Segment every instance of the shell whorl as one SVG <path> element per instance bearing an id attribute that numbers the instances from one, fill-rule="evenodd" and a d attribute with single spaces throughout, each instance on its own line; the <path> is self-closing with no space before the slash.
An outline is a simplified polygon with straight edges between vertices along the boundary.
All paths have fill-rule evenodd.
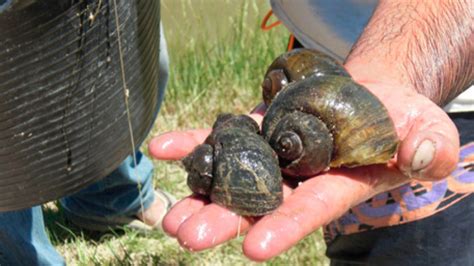
<path id="1" fill-rule="evenodd" d="M 294 111 L 281 118 L 269 140 L 269 143 L 278 155 L 280 165 L 284 173 L 291 176 L 301 176 L 308 177 L 324 170 L 328 167 L 332 156 L 333 146 L 332 135 L 323 122 L 313 115 L 304 113 L 299 111 Z"/>
<path id="2" fill-rule="evenodd" d="M 301 157 L 303 153 L 303 143 L 300 136 L 295 132 L 291 130 L 281 132 L 278 136 L 272 137 L 271 143 L 273 148 L 281 159 L 291 161 L 295 160 Z"/>

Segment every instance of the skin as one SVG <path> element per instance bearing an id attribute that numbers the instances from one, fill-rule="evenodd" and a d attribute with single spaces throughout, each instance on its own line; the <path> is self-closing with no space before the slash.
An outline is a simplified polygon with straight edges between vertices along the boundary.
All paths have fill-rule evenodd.
<path id="1" fill-rule="evenodd" d="M 395 124 L 401 144 L 396 158 L 386 165 L 377 165 L 352 169 L 333 169 L 324 174 L 312 177 L 295 188 L 284 186 L 284 203 L 272 214 L 258 218 L 240 217 L 223 208 L 195 196 L 188 197 L 180 201 L 165 217 L 163 227 L 170 236 L 176 237 L 183 247 L 195 251 L 211 248 L 244 233 L 243 252 L 249 258 L 256 261 L 265 261 L 284 252 L 310 233 L 340 216 L 353 206 L 379 193 L 407 183 L 413 178 L 424 180 L 440 180 L 453 170 L 458 160 L 459 147 L 458 132 L 444 111 L 439 107 L 467 88 L 465 80 L 473 81 L 472 64 L 473 47 L 472 12 L 474 8 L 472 1 L 444 1 L 438 6 L 441 1 L 410 0 L 406 1 L 381 1 L 362 36 L 355 46 L 345 65 L 348 71 L 356 81 L 365 86 L 383 102 Z M 157 137 L 150 142 L 150 152 L 156 158 L 162 160 L 179 160 L 204 140 L 210 130 L 193 130 L 182 132 L 170 132 Z M 260 123 L 264 107 L 255 109 L 253 116 Z M 467 27 L 463 21 L 471 22 Z"/>
<path id="2" fill-rule="evenodd" d="M 150 207 L 143 211 L 138 213 L 137 216 L 141 221 L 147 225 L 151 226 L 155 226 L 160 220 L 163 216 L 166 211 L 166 204 L 157 198 L 153 201 L 153 202 L 150 206 Z"/>

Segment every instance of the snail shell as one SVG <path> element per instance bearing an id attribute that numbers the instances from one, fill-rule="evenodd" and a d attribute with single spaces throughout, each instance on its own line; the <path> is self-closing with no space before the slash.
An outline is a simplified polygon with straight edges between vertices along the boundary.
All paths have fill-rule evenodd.
<path id="1" fill-rule="evenodd" d="M 262 86 L 262 94 L 264 102 L 268 106 L 277 93 L 290 82 L 301 80 L 307 77 L 312 76 L 340 75 L 349 77 L 350 76 L 342 65 L 331 57 L 318 51 L 309 49 L 294 49 L 277 57 L 269 67 L 266 73 Z"/>
<path id="2" fill-rule="evenodd" d="M 292 176 L 310 177 L 330 167 L 337 167 L 344 166 L 348 167 L 384 163 L 393 157 L 398 145 L 398 140 L 394 125 L 382 103 L 370 92 L 364 87 L 356 83 L 348 76 L 347 72 L 337 69 L 333 72 L 340 72 L 340 75 L 333 75 L 331 71 L 321 74 L 305 75 L 295 79 L 280 90 L 271 101 L 263 120 L 262 127 L 262 134 L 278 155 L 281 167 L 285 174 Z M 305 65 L 312 66 L 306 57 L 299 57 L 294 54 L 286 57 L 296 61 L 289 64 L 284 62 L 277 63 L 284 69 L 280 70 L 285 73 L 322 73 L 311 70 L 297 71 L 291 68 L 304 64 L 299 64 L 297 60 L 303 60 Z M 305 51 L 303 55 L 309 53 Z"/>
<path id="3" fill-rule="evenodd" d="M 229 114 L 219 116 L 214 124 L 213 130 L 203 144 L 196 147 L 192 153 L 182 160 L 188 175 L 188 185 L 194 193 L 210 196 L 211 201 L 227 208 L 241 215 L 252 216 L 260 216 L 271 212 L 281 204 L 283 198 L 282 185 L 282 179 L 276 154 L 262 136 L 258 135 L 259 129 L 258 124 L 248 116 L 242 115 L 236 116 Z"/>

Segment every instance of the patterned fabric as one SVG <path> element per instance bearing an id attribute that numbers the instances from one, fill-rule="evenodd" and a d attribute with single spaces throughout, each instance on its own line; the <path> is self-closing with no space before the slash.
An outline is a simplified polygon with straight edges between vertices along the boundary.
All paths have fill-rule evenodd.
<path id="1" fill-rule="evenodd" d="M 326 240 L 330 241 L 338 235 L 346 235 L 373 229 L 403 224 L 425 218 L 437 213 L 453 205 L 474 192 L 474 141 L 463 146 L 460 153 L 460 161 L 456 170 L 451 173 L 446 179 L 436 182 L 418 182 L 414 181 L 410 183 L 387 192 L 382 193 L 353 208 L 339 219 L 331 223 L 325 227 L 325 232 Z"/>

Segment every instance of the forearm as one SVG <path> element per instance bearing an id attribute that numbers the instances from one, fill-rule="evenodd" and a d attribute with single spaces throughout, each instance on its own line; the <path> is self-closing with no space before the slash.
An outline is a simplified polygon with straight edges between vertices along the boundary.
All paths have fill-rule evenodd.
<path id="1" fill-rule="evenodd" d="M 354 46 L 346 62 L 346 66 L 356 80 L 360 82 L 379 82 L 397 85 L 406 89 L 414 90 L 426 96 L 439 105 L 445 105 L 473 83 L 474 75 L 474 2 L 470 0 L 448 0 L 444 1 L 408 0 L 399 1 L 387 0 L 381 0 L 369 23 L 361 36 Z"/>

